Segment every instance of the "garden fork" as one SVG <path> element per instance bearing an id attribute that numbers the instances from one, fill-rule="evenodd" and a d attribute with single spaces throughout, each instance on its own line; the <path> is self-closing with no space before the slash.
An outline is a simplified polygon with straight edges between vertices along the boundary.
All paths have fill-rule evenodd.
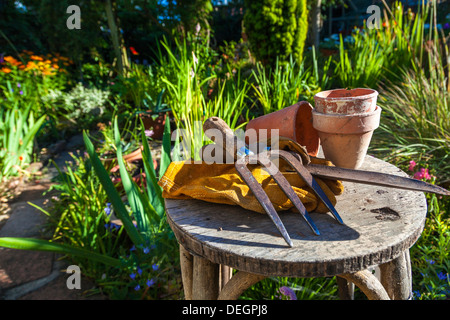
<path id="1" fill-rule="evenodd" d="M 217 117 L 211 117 L 205 121 L 203 128 L 206 135 L 217 144 L 221 146 L 224 150 L 234 157 L 235 161 L 235 167 L 238 173 L 247 184 L 254 195 L 264 210 L 269 216 L 289 246 L 292 248 L 293 244 L 283 224 L 269 198 L 261 186 L 253 176 L 247 165 L 250 163 L 258 163 L 263 166 L 291 201 L 305 221 L 316 235 L 320 235 L 320 232 L 310 217 L 305 207 L 287 180 L 272 161 L 275 157 L 280 157 L 287 161 L 314 191 L 328 208 L 339 223 L 344 223 L 328 198 L 309 172 L 302 164 L 301 157 L 292 152 L 277 150 L 268 151 L 255 154 L 245 146 L 244 142 L 238 140 L 233 132 L 223 120 Z M 213 134 L 219 132 L 217 136 Z"/>

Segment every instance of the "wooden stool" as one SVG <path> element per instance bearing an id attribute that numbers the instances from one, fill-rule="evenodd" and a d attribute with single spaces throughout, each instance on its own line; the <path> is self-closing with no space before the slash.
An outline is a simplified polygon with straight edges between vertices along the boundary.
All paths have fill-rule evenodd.
<path id="1" fill-rule="evenodd" d="M 299 214 L 294 212 L 279 212 L 280 216 L 294 244 L 293 248 L 288 247 L 270 219 L 265 215 L 243 209 L 239 206 L 221 205 L 195 200 L 166 200 L 167 215 L 168 221 L 180 244 L 182 276 L 186 299 L 236 299 L 250 286 L 267 277 L 320 277 L 337 276 L 341 298 L 350 298 L 352 293 L 347 290 L 349 283 L 356 284 L 369 299 L 410 299 L 412 287 L 409 249 L 416 241 L 423 230 L 427 209 L 425 195 L 419 192 L 344 182 L 345 193 L 338 197 L 336 208 L 345 223 L 341 226 L 330 214 L 310 213 L 321 234 L 314 235 Z M 405 176 L 406 174 L 394 166 L 368 155 L 361 170 L 376 171 Z M 381 275 L 380 280 L 367 269 L 379 265 Z M 231 278 L 231 268 L 239 271 Z"/>

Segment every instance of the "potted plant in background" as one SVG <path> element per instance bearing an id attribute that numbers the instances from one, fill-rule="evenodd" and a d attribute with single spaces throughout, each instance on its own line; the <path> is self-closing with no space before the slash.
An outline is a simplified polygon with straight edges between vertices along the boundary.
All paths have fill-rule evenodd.
<path id="1" fill-rule="evenodd" d="M 161 140 L 163 135 L 166 118 L 166 113 L 172 110 L 166 104 L 162 103 L 163 96 L 165 91 L 163 88 L 157 97 L 156 102 L 154 102 L 151 96 L 147 93 L 145 93 L 147 99 L 143 99 L 143 103 L 147 110 L 139 113 L 144 125 L 145 130 L 153 130 L 152 138 L 157 140 Z"/>

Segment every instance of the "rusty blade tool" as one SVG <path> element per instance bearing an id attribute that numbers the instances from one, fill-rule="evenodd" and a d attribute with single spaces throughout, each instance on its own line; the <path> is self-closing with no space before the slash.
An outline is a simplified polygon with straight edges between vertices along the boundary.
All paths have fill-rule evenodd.
<path id="1" fill-rule="evenodd" d="M 309 215 L 303 204 L 287 180 L 281 173 L 276 165 L 273 163 L 265 152 L 256 154 L 247 148 L 243 142 L 240 142 L 233 132 L 223 120 L 217 117 L 211 117 L 204 122 L 203 128 L 206 135 L 217 144 L 234 157 L 235 161 L 235 167 L 238 173 L 247 184 L 252 192 L 271 219 L 289 246 L 293 246 L 292 242 L 283 224 L 266 193 L 246 165 L 250 163 L 259 163 L 268 172 L 283 191 L 292 202 L 308 225 L 316 235 L 320 235 L 319 231 Z M 211 130 L 220 133 L 217 135 L 212 135 Z M 293 159 L 287 155 L 288 161 Z M 238 148 L 239 144 L 243 147 Z M 297 162 L 295 166 L 299 167 Z M 272 157 L 277 154 L 273 153 Z"/>
<path id="2" fill-rule="evenodd" d="M 384 186 L 389 187 L 407 190 L 419 191 L 450 196 L 450 191 L 438 186 L 416 179 L 389 174 L 371 171 L 359 170 L 313 164 L 309 164 L 304 167 L 313 175 L 322 178 L 334 179 L 364 184 Z"/>

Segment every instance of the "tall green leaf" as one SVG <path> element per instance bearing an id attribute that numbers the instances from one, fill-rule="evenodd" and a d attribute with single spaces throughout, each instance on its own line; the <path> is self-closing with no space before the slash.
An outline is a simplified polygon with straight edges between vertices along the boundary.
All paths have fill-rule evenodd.
<path id="1" fill-rule="evenodd" d="M 130 176 L 123 160 L 123 156 L 120 141 L 120 135 L 118 127 L 117 116 L 114 122 L 114 132 L 118 163 L 123 187 L 127 195 L 128 201 L 130 205 L 137 223 L 138 228 L 139 230 L 146 240 L 148 240 L 153 227 L 150 222 L 151 217 L 159 223 L 160 218 L 153 206 L 151 205 L 147 196 L 141 192 Z"/>
<path id="2" fill-rule="evenodd" d="M 161 160 L 159 174 L 159 178 L 161 178 L 164 174 L 168 167 L 171 161 L 170 155 L 171 149 L 171 138 L 170 123 L 169 118 L 167 115 L 166 119 L 162 144 L 161 156 Z"/>
<path id="3" fill-rule="evenodd" d="M 157 179 L 152 157 L 150 149 L 148 145 L 147 139 L 143 129 L 141 133 L 141 137 L 143 148 L 143 152 L 142 152 L 144 168 L 146 176 L 147 186 L 147 194 L 150 202 L 153 206 L 157 212 L 160 217 L 162 217 L 165 211 L 164 204 L 164 200 L 162 196 L 162 191 L 161 187 L 157 183 Z"/>
<path id="4" fill-rule="evenodd" d="M 99 262 L 107 265 L 119 267 L 121 264 L 120 260 L 101 254 L 90 251 L 82 248 L 78 248 L 62 244 L 53 243 L 46 240 L 29 238 L 2 237 L 0 240 L 0 246 L 8 248 L 24 250 L 31 250 L 52 252 L 76 256 L 85 258 Z"/>
<path id="5" fill-rule="evenodd" d="M 124 227 L 132 242 L 136 245 L 144 243 L 144 239 L 135 227 L 128 212 L 117 191 L 108 173 L 104 167 L 95 151 L 94 147 L 92 143 L 85 132 L 83 132 L 83 137 L 86 147 L 88 153 L 91 160 L 92 165 L 99 179 L 105 190 L 118 218 L 122 221 Z"/>

